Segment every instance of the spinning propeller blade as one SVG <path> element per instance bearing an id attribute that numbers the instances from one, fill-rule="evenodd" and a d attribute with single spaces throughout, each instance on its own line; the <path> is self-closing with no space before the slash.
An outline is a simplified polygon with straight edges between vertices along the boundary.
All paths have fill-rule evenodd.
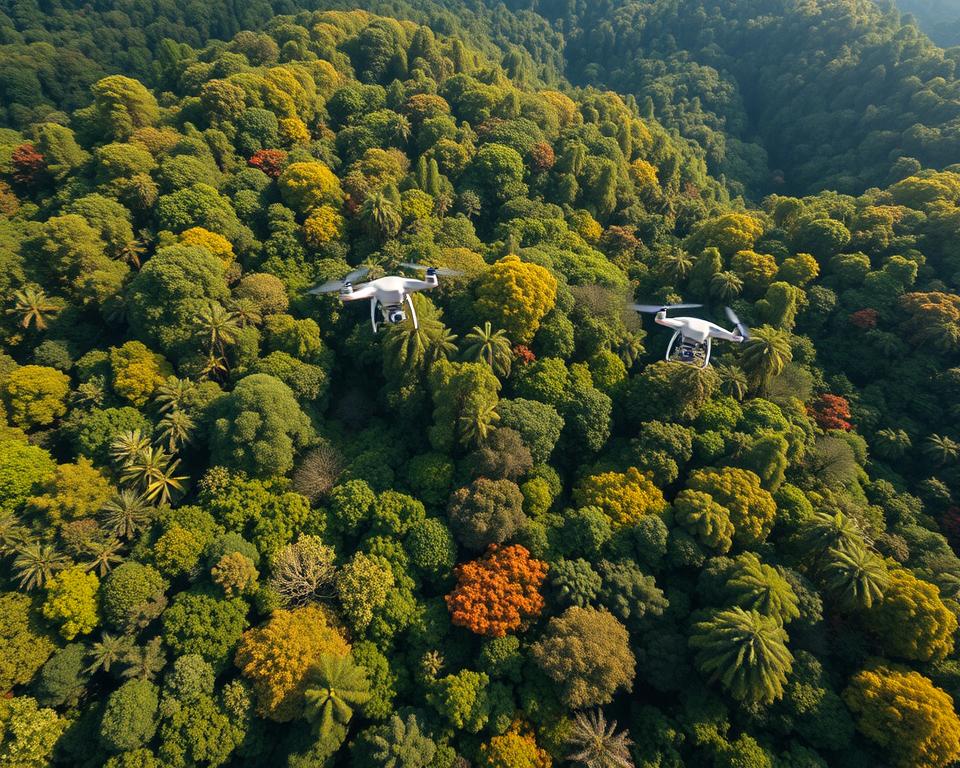
<path id="1" fill-rule="evenodd" d="M 733 309 L 728 306 L 724 310 L 729 321 L 734 324 L 736 331 L 745 339 L 749 339 L 750 335 L 748 327 L 740 321 L 739 317 Z"/>
<path id="2" fill-rule="evenodd" d="M 704 306 L 701 304 L 685 304 L 661 305 L 629 304 L 628 308 L 638 312 L 647 313 L 657 313 L 663 310 L 692 308 L 698 308 Z"/>
<path id="3" fill-rule="evenodd" d="M 436 267 L 432 268 L 436 274 L 440 276 L 448 276 L 453 277 L 465 274 L 461 271 L 443 267 Z M 405 262 L 398 265 L 401 267 L 425 272 L 431 268 L 429 265 L 425 265 Z"/>
<path id="4" fill-rule="evenodd" d="M 357 280 L 361 279 L 369 272 L 369 268 L 365 267 L 359 267 L 340 280 L 334 280 L 328 281 L 307 292 L 312 295 L 319 295 L 338 292 L 342 289 L 349 283 L 351 284 Z"/>

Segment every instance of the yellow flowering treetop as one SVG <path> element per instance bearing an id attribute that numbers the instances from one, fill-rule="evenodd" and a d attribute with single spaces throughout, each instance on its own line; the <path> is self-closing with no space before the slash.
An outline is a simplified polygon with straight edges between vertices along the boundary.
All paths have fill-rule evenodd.
<path id="1" fill-rule="evenodd" d="M 557 280 L 547 269 L 533 263 L 523 262 L 515 255 L 508 255 L 493 264 L 480 278 L 477 285 L 475 308 L 479 317 L 490 321 L 495 328 L 502 328 L 513 342 L 523 344 L 529 343 L 539 328 L 541 320 L 554 307 L 557 290 Z"/>
<path id="2" fill-rule="evenodd" d="M 666 508 L 666 502 L 661 491 L 656 487 L 648 476 L 640 473 L 636 468 L 631 467 L 625 473 L 609 472 L 591 476 L 585 479 L 574 492 L 574 498 L 578 507 L 598 507 L 609 517 L 613 528 L 619 528 L 634 524 L 642 517 L 652 514 L 661 514 Z"/>
<path id="3" fill-rule="evenodd" d="M 188 245 L 201 247 L 206 249 L 228 267 L 234 260 L 235 256 L 231 242 L 218 233 L 212 232 L 202 227 L 191 227 L 180 234 L 179 238 L 181 243 Z"/>

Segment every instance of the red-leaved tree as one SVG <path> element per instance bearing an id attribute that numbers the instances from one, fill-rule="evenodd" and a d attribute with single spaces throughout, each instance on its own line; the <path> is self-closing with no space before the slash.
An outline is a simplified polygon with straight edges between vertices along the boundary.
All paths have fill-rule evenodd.
<path id="1" fill-rule="evenodd" d="M 850 314 L 848 318 L 851 324 L 862 330 L 870 330 L 877 327 L 879 314 L 877 310 L 870 308 L 866 308 L 857 311 Z"/>
<path id="2" fill-rule="evenodd" d="M 281 174 L 287 155 L 285 151 L 277 149 L 262 149 L 255 152 L 248 160 L 249 165 L 260 170 L 271 178 L 277 178 Z"/>
<path id="3" fill-rule="evenodd" d="M 19 183 L 26 185 L 33 184 L 45 168 L 45 159 L 32 143 L 24 143 L 15 148 L 11 156 L 11 160 L 14 168 L 13 178 Z"/>
<path id="4" fill-rule="evenodd" d="M 840 395 L 824 394 L 819 396 L 810 409 L 812 416 L 823 430 L 839 430 L 848 431 L 852 428 L 850 407 L 848 401 Z"/>

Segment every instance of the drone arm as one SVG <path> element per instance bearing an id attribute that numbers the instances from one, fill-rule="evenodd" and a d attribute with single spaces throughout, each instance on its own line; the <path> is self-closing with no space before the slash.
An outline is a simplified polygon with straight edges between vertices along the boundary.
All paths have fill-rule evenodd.
<path id="1" fill-rule="evenodd" d="M 676 329 L 680 329 L 684 327 L 684 324 L 681 320 L 667 317 L 665 311 L 661 311 L 656 314 L 654 320 L 656 323 L 669 328 Z"/>
<path id="2" fill-rule="evenodd" d="M 727 331 L 718 327 L 710 329 L 710 336 L 714 338 L 740 343 L 746 340 L 742 335 L 735 332 Z"/>
<path id="3" fill-rule="evenodd" d="M 405 299 L 409 307 L 414 330 L 419 328 L 417 315 L 415 310 L 414 303 L 412 299 L 412 295 L 408 293 L 405 295 Z"/>
<path id="4" fill-rule="evenodd" d="M 418 292 L 424 290 L 428 290 L 436 287 L 438 283 L 436 281 L 430 282 L 424 280 L 409 278 L 404 278 L 404 288 L 407 293 Z"/>
<path id="5" fill-rule="evenodd" d="M 365 299 L 370 298 L 375 298 L 376 289 L 372 284 L 369 283 L 356 287 L 349 293 L 340 293 L 340 300 L 345 302 Z"/>

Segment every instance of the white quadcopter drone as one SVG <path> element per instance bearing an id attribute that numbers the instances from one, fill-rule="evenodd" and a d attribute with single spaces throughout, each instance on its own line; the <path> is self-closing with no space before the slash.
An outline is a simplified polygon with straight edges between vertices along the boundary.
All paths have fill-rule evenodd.
<path id="1" fill-rule="evenodd" d="M 439 283 L 438 276 L 454 276 L 462 274 L 455 270 L 431 267 L 404 262 L 401 267 L 425 272 L 424 280 L 394 276 L 387 276 L 354 286 L 354 281 L 362 279 L 370 270 L 365 267 L 356 269 L 341 280 L 329 281 L 312 289 L 308 293 L 314 295 L 337 293 L 342 302 L 370 299 L 371 325 L 375 334 L 381 324 L 394 325 L 405 321 L 407 316 L 402 304 L 407 303 L 414 328 L 419 328 L 418 321 L 411 294 L 417 292 L 437 287 Z M 379 305 L 382 320 L 377 321 L 377 309 Z"/>
<path id="2" fill-rule="evenodd" d="M 702 319 L 690 317 L 667 317 L 667 312 L 674 309 L 699 308 L 702 304 L 650 305 L 630 304 L 628 307 L 640 313 L 655 313 L 655 323 L 674 329 L 674 333 L 668 345 L 665 359 L 705 369 L 709 365 L 712 338 L 716 338 L 739 343 L 749 340 L 749 330 L 740 320 L 731 308 L 725 307 L 726 316 L 735 327 L 735 331 L 728 331 L 713 323 Z"/>

